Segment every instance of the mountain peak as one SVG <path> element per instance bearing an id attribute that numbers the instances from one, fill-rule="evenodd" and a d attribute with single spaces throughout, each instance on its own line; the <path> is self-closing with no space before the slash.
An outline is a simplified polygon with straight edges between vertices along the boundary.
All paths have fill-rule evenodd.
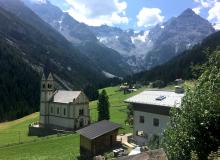
<path id="1" fill-rule="evenodd" d="M 182 12 L 180 16 L 192 16 L 197 14 L 190 8 L 188 8 Z"/>

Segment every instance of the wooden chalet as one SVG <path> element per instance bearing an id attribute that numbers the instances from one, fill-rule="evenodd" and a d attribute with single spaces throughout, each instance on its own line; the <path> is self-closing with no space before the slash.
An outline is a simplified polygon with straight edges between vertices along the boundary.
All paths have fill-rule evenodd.
<path id="1" fill-rule="evenodd" d="M 80 135 L 80 154 L 83 155 L 88 154 L 92 156 L 104 153 L 106 151 L 112 149 L 112 147 L 116 145 L 117 144 L 116 139 L 117 139 L 118 129 L 121 128 L 121 125 L 111 122 L 107 120 L 103 120 L 103 121 L 98 122 L 84 128 L 77 131 Z"/>

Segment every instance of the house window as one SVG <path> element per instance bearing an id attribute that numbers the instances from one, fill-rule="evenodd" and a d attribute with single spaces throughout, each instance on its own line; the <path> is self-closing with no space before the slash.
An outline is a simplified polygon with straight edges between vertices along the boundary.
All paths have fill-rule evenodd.
<path id="1" fill-rule="evenodd" d="M 53 107 L 51 107 L 51 113 L 53 113 Z"/>
<path id="2" fill-rule="evenodd" d="M 63 113 L 65 117 L 66 114 L 66 109 L 64 107 Z"/>
<path id="3" fill-rule="evenodd" d="M 154 118 L 153 121 L 153 125 L 157 127 L 159 126 L 159 119 L 158 118 Z"/>
<path id="4" fill-rule="evenodd" d="M 84 115 L 84 110 L 82 109 L 79 110 L 79 115 L 82 116 Z"/>
<path id="5" fill-rule="evenodd" d="M 142 123 L 144 123 L 144 116 L 140 116 L 139 118 L 139 122 Z"/>
<path id="6" fill-rule="evenodd" d="M 59 114 L 59 108 L 57 108 L 57 114 Z"/>

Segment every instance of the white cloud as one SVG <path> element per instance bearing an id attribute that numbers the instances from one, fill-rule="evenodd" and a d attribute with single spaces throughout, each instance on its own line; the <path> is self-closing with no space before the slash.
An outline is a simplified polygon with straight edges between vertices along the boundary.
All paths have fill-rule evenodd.
<path id="1" fill-rule="evenodd" d="M 207 9 L 208 11 L 208 15 L 207 19 L 213 23 L 219 23 L 220 21 L 220 4 L 219 0 L 194 0 L 194 2 L 195 2 L 199 5 L 193 9 L 195 13 L 200 14 L 200 11 L 203 9 Z"/>
<path id="2" fill-rule="evenodd" d="M 105 24 L 112 26 L 112 25 L 117 24 L 125 24 L 129 22 L 128 17 L 126 17 L 126 12 L 127 4 L 125 1 L 113 0 L 65 0 L 71 7 L 67 12 L 74 18 L 78 21 L 81 22 L 85 23 L 92 26 L 99 26 Z"/>
<path id="3" fill-rule="evenodd" d="M 164 16 L 161 16 L 161 10 L 158 8 L 142 8 L 136 17 L 137 17 L 137 26 L 140 27 L 147 27 L 155 25 L 158 23 L 162 22 L 164 20 Z"/>
<path id="4" fill-rule="evenodd" d="M 220 2 L 216 2 L 212 8 L 208 11 L 208 20 L 211 21 L 220 22 Z"/>
<path id="5" fill-rule="evenodd" d="M 199 15 L 202 8 L 200 7 L 196 7 L 192 9 L 195 13 Z"/>
<path id="6" fill-rule="evenodd" d="M 198 3 L 200 6 L 200 8 L 209 8 L 213 6 L 217 1 L 218 0 L 194 0 L 194 2 Z"/>

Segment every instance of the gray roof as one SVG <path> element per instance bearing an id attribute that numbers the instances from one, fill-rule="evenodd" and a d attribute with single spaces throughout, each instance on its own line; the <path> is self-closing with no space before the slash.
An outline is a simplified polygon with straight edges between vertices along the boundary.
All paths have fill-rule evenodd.
<path id="1" fill-rule="evenodd" d="M 62 103 L 68 103 L 73 102 L 74 99 L 78 98 L 79 94 L 80 96 L 81 91 L 70 91 L 58 90 L 56 94 L 54 96 L 53 102 Z"/>
<path id="2" fill-rule="evenodd" d="M 103 121 L 98 122 L 90 125 L 77 131 L 76 132 L 89 139 L 91 139 L 91 140 L 101 136 L 105 134 L 115 130 L 121 128 L 121 125 L 116 123 L 111 122 L 107 120 L 103 120 Z"/>
<path id="3" fill-rule="evenodd" d="M 179 107 L 181 104 L 182 96 L 183 98 L 184 94 L 180 94 L 176 93 L 173 91 L 154 90 L 147 90 L 145 91 L 144 91 L 139 94 L 129 98 L 125 100 L 125 102 L 130 103 L 147 104 L 159 106 L 174 107 Z"/>

